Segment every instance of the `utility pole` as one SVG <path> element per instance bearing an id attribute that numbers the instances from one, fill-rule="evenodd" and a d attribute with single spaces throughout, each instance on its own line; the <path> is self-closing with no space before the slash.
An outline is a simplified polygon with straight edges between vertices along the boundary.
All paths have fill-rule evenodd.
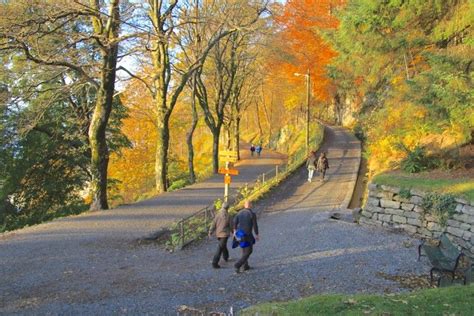
<path id="1" fill-rule="evenodd" d="M 310 148 L 309 139 L 311 138 L 309 137 L 310 131 L 310 102 L 311 88 L 310 73 L 310 69 L 308 68 L 306 74 L 294 73 L 295 76 L 305 76 L 306 82 L 306 112 L 306 153 L 309 154 Z"/>
<path id="2" fill-rule="evenodd" d="M 306 126 L 306 153 L 309 154 L 310 148 L 309 140 L 310 128 L 310 71 L 308 67 L 306 76 L 307 92 L 307 97 Z"/>

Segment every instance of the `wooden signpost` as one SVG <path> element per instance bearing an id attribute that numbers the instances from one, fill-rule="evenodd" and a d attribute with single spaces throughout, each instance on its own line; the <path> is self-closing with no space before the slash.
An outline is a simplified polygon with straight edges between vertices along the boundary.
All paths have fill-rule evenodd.
<path id="1" fill-rule="evenodd" d="M 220 151 L 219 154 L 219 158 L 220 160 L 225 161 L 225 168 L 220 168 L 218 171 L 219 174 L 224 174 L 224 182 L 225 186 L 224 191 L 224 201 L 227 202 L 228 200 L 228 196 L 229 186 L 231 182 L 231 175 L 238 175 L 239 173 L 238 169 L 229 168 L 229 164 L 232 162 L 233 163 L 238 161 L 238 157 L 237 152 L 233 151 Z"/>
<path id="2" fill-rule="evenodd" d="M 236 169 L 232 169 L 230 168 L 228 169 L 224 168 L 220 168 L 218 171 L 219 174 L 230 175 L 238 175 L 239 173 L 240 172 Z"/>
<path id="3" fill-rule="evenodd" d="M 237 152 L 233 151 L 221 151 L 220 150 L 219 155 L 220 160 L 227 162 L 236 162 L 238 161 L 238 157 Z"/>

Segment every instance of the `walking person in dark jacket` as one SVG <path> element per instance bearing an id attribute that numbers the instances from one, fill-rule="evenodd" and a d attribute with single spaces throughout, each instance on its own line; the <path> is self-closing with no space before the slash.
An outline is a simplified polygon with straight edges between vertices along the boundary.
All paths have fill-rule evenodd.
<path id="1" fill-rule="evenodd" d="M 209 237 L 215 232 L 218 242 L 218 246 L 212 261 L 212 267 L 216 269 L 220 268 L 219 261 L 222 255 L 223 259 L 227 262 L 229 258 L 229 253 L 227 247 L 227 243 L 231 230 L 231 223 L 230 218 L 228 212 L 229 204 L 226 202 L 224 202 L 219 212 L 215 217 L 209 231 Z"/>
<path id="2" fill-rule="evenodd" d="M 254 155 L 254 151 L 255 153 L 256 148 L 252 143 L 250 149 L 252 158 Z"/>
<path id="3" fill-rule="evenodd" d="M 313 151 L 312 150 L 306 162 L 306 166 L 308 170 L 308 182 L 312 182 L 313 175 L 315 170 L 316 170 L 316 164 L 317 160 L 316 153 Z"/>
<path id="4" fill-rule="evenodd" d="M 327 160 L 326 154 L 324 151 L 320 156 L 317 163 L 317 169 L 320 173 L 321 177 L 320 181 L 324 181 L 326 170 L 329 169 L 328 158 Z"/>
<path id="5" fill-rule="evenodd" d="M 240 269 L 243 265 L 243 270 L 245 271 L 250 269 L 248 262 L 249 257 L 253 251 L 253 245 L 255 242 L 255 240 L 259 241 L 259 234 L 257 221 L 256 214 L 251 210 L 249 201 L 245 201 L 244 206 L 234 218 L 233 223 L 234 235 L 239 241 L 240 246 L 242 249 L 242 256 L 235 264 L 236 273 L 240 273 Z M 255 237 L 253 236 L 253 232 L 255 232 Z"/>

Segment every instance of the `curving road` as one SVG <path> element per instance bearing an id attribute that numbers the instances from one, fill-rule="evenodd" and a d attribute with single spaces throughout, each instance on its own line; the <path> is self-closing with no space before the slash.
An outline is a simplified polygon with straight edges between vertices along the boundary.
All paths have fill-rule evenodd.
<path id="1" fill-rule="evenodd" d="M 419 274 L 426 272 L 426 264 L 416 262 L 414 239 L 372 227 L 362 227 L 345 220 L 335 221 L 328 219 L 329 211 L 347 206 L 354 187 L 360 155 L 360 146 L 357 140 L 340 128 L 326 128 L 324 148 L 328 153 L 330 166 L 327 182 L 306 182 L 306 172 L 303 167 L 254 207 L 260 214 L 261 241 L 256 244 L 250 263 L 254 269 L 235 276 L 232 266 L 239 254 L 236 250 L 231 251 L 231 261 L 218 270 L 211 269 L 210 260 L 216 244 L 214 240 L 202 242 L 183 251 L 170 254 L 154 244 L 140 245 L 135 240 L 146 232 L 155 230 L 159 222 L 164 225 L 175 218 L 174 212 L 184 215 L 177 203 L 194 206 L 193 198 L 206 200 L 198 192 L 204 188 L 193 187 L 160 197 L 160 206 L 152 200 L 106 212 L 89 214 L 61 220 L 27 229 L 0 237 L 0 314 L 135 314 L 174 315 L 181 304 L 208 310 L 227 311 L 231 308 L 237 310 L 258 302 L 296 298 L 316 293 L 392 292 L 401 291 L 400 285 L 380 275 Z M 247 164 L 239 167 L 251 176 L 269 169 L 274 162 L 285 157 L 273 156 L 270 164 Z M 216 195 L 221 190 L 215 181 L 208 184 Z M 164 208 L 171 211 L 160 215 L 154 208 Z"/>

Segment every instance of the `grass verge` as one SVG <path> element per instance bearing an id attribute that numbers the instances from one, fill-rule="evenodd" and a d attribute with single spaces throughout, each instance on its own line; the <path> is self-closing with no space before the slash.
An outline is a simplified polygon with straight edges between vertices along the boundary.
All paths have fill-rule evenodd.
<path id="1" fill-rule="evenodd" d="M 294 301 L 279 303 L 268 303 L 251 307 L 242 311 L 240 315 L 354 315 L 472 315 L 474 308 L 474 285 L 468 286 L 456 286 L 444 288 L 422 290 L 415 292 L 394 295 L 390 294 L 386 295 L 318 295 Z"/>
<path id="2" fill-rule="evenodd" d="M 424 191 L 430 191 L 446 194 L 450 194 L 467 199 L 474 202 L 474 179 L 470 178 L 445 179 L 439 178 L 435 179 L 429 178 L 429 174 L 413 176 L 409 174 L 401 173 L 383 173 L 375 176 L 372 181 L 377 184 L 393 186 L 403 188 L 415 188 Z"/>

